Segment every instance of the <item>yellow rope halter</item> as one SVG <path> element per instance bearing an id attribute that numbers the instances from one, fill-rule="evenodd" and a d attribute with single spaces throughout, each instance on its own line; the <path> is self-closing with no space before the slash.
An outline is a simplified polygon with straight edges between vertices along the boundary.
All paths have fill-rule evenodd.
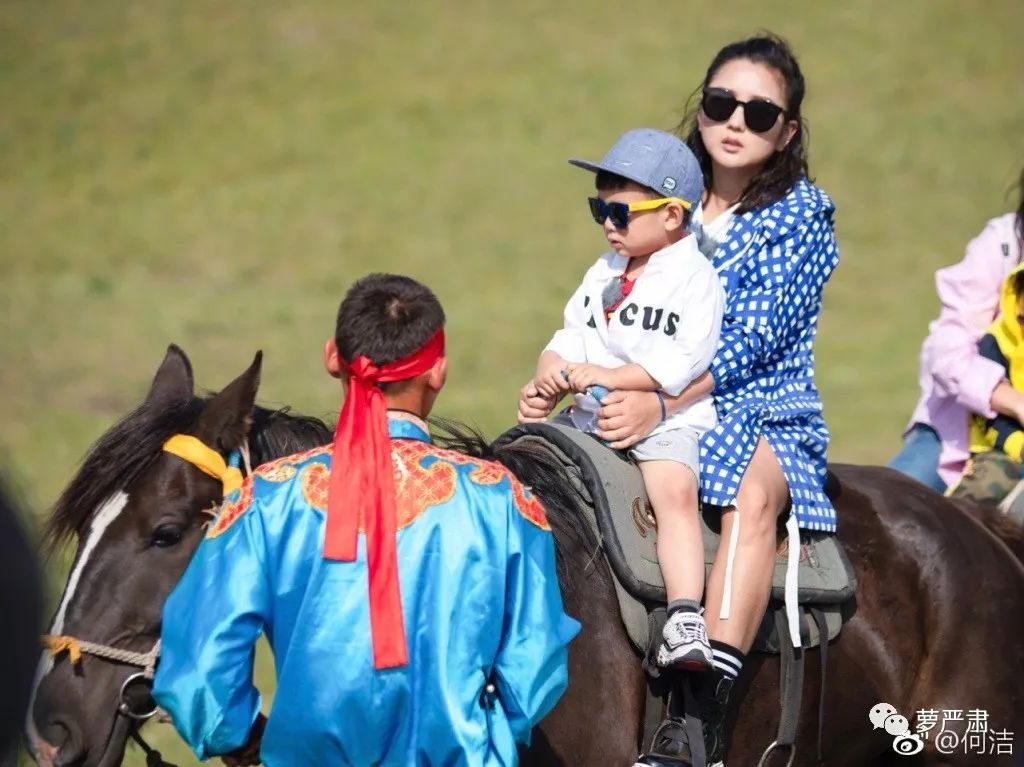
<path id="1" fill-rule="evenodd" d="M 215 479 L 221 480 L 225 497 L 235 490 L 241 487 L 243 479 L 240 469 L 236 467 L 228 466 L 221 455 L 194 436 L 178 434 L 168 439 L 163 445 L 163 450 L 181 458 Z"/>

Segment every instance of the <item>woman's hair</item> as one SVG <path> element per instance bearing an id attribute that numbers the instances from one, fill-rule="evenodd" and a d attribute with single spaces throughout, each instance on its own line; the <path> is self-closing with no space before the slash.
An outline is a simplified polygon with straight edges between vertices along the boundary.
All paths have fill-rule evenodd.
<path id="1" fill-rule="evenodd" d="M 807 155 L 808 131 L 801 114 L 801 107 L 805 92 L 805 81 L 797 61 L 788 44 L 778 36 L 767 33 L 730 44 L 721 49 L 712 61 L 701 84 L 691 95 L 687 103 L 687 113 L 676 130 L 680 136 L 684 136 L 702 168 L 706 188 L 710 188 L 712 180 L 712 162 L 699 131 L 697 117 L 702 92 L 723 65 L 734 60 L 746 60 L 769 67 L 780 74 L 785 84 L 786 103 L 785 120 L 796 120 L 797 130 L 784 149 L 773 154 L 761 170 L 749 183 L 740 197 L 737 212 L 742 213 L 770 205 L 785 196 L 802 176 L 809 175 Z"/>
<path id="2" fill-rule="evenodd" d="M 1018 271 L 1013 274 L 1011 284 L 1013 292 L 1019 300 L 1024 296 L 1024 271 Z"/>

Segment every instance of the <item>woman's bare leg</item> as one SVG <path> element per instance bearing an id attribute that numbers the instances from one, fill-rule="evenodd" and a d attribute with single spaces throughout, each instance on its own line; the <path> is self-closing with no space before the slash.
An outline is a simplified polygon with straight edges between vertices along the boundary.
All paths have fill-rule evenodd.
<path id="1" fill-rule="evenodd" d="M 708 580 L 705 617 L 710 638 L 734 646 L 745 653 L 750 649 L 768 604 L 777 545 L 776 538 L 777 518 L 787 506 L 789 498 L 788 485 L 777 457 L 766 440 L 762 436 L 740 484 L 735 505 L 723 511 L 721 542 Z M 741 519 L 733 565 L 729 618 L 723 620 L 719 617 L 723 598 L 730 537 L 738 514 Z"/>

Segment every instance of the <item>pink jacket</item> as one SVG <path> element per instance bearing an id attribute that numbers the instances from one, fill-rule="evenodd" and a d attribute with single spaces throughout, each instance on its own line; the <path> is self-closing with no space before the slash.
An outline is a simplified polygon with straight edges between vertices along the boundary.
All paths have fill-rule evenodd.
<path id="1" fill-rule="evenodd" d="M 938 319 L 932 322 L 921 352 L 919 378 L 922 395 L 911 418 L 911 424 L 920 423 L 934 427 L 943 443 L 937 473 L 949 485 L 961 475 L 968 455 L 968 412 L 978 413 L 990 418 L 995 415 L 990 406 L 991 394 L 1005 373 L 998 363 L 979 356 L 977 343 L 998 313 L 1000 290 L 1004 278 L 1021 261 L 1021 244 L 1015 230 L 1015 214 L 1011 213 L 990 220 L 983 231 L 969 243 L 963 261 L 936 272 L 936 289 L 943 306 Z"/>

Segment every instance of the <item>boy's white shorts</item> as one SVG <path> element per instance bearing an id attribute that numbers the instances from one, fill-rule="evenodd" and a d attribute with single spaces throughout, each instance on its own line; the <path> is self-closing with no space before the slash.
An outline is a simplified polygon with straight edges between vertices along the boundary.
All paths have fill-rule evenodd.
<path id="1" fill-rule="evenodd" d="M 661 460 L 671 460 L 688 466 L 698 481 L 700 476 L 699 461 L 699 438 L 697 432 L 684 428 L 676 428 L 653 434 L 638 442 L 629 449 L 629 455 L 638 462 Z"/>

